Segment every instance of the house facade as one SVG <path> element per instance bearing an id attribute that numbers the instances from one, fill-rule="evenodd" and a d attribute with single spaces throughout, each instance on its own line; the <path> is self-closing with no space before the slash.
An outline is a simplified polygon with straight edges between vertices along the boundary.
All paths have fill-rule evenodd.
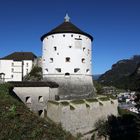
<path id="1" fill-rule="evenodd" d="M 31 70 L 34 64 L 34 62 L 37 57 L 36 55 L 35 55 L 31 52 L 15 52 L 11 54 L 2 58 L 0 58 L 0 73 L 3 73 L 4 77 L 2 76 L 1 75 L 2 80 L 6 82 L 9 81 L 22 81 L 24 76 L 28 74 Z"/>

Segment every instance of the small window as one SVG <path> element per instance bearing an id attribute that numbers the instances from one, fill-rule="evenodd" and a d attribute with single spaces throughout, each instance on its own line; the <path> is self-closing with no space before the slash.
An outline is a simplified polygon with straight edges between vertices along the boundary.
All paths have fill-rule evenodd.
<path id="1" fill-rule="evenodd" d="M 47 67 L 45 70 L 48 72 L 48 71 Z"/>
<path id="2" fill-rule="evenodd" d="M 45 61 L 45 59 L 42 60 Z"/>
<path id="3" fill-rule="evenodd" d="M 72 48 L 72 46 L 69 46 L 69 48 Z"/>
<path id="4" fill-rule="evenodd" d="M 88 54 L 90 54 L 90 50 L 88 48 Z"/>
<path id="5" fill-rule="evenodd" d="M 70 73 L 65 73 L 65 76 L 69 77 L 70 75 Z"/>
<path id="6" fill-rule="evenodd" d="M 15 75 L 11 75 L 11 78 L 15 77 L 13 76 Z"/>
<path id="7" fill-rule="evenodd" d="M 11 71 L 14 72 L 14 68 L 12 68 Z"/>
<path id="8" fill-rule="evenodd" d="M 38 98 L 38 102 L 41 103 L 44 101 L 43 98 L 43 96 L 39 96 Z"/>
<path id="9" fill-rule="evenodd" d="M 31 103 L 31 97 L 29 96 L 27 96 L 25 102 L 27 103 Z"/>
<path id="10" fill-rule="evenodd" d="M 28 67 L 28 63 L 26 63 L 26 67 Z"/>
<path id="11" fill-rule="evenodd" d="M 57 47 L 55 45 L 54 47 L 54 51 L 57 51 Z"/>
<path id="12" fill-rule="evenodd" d="M 28 74 L 28 69 L 26 69 L 26 74 Z"/>
<path id="13" fill-rule="evenodd" d="M 51 37 L 54 38 L 54 36 Z"/>
<path id="14" fill-rule="evenodd" d="M 13 66 L 14 66 L 14 63 L 10 64 Z"/>
<path id="15" fill-rule="evenodd" d="M 82 58 L 81 62 L 82 60 L 82 63 L 85 63 L 85 58 Z"/>
<path id="16" fill-rule="evenodd" d="M 90 70 L 88 69 L 86 69 L 86 73 L 89 73 Z"/>
<path id="17" fill-rule="evenodd" d="M 70 36 L 73 37 L 73 34 Z"/>
<path id="18" fill-rule="evenodd" d="M 39 116 L 43 116 L 43 110 L 39 110 L 38 113 Z"/>
<path id="19" fill-rule="evenodd" d="M 75 68 L 74 71 L 74 73 L 77 73 L 80 69 L 79 68 Z"/>
<path id="20" fill-rule="evenodd" d="M 65 34 L 62 36 L 65 37 Z"/>
<path id="21" fill-rule="evenodd" d="M 83 51 L 85 51 L 85 47 L 84 46 Z"/>
<path id="22" fill-rule="evenodd" d="M 56 54 L 59 55 L 59 53 Z"/>
<path id="23" fill-rule="evenodd" d="M 50 58 L 50 63 L 53 63 L 53 58 Z"/>
<path id="24" fill-rule="evenodd" d="M 61 68 L 56 68 L 55 70 L 60 73 L 61 72 Z"/>
<path id="25" fill-rule="evenodd" d="M 66 57 L 66 62 L 70 62 L 70 57 Z"/>

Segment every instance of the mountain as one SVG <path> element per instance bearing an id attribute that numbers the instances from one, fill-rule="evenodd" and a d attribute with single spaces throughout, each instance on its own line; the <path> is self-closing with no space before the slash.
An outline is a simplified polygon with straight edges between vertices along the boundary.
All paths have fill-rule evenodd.
<path id="1" fill-rule="evenodd" d="M 95 74 L 94 76 L 93 74 L 93 79 L 96 80 L 98 80 L 101 75 L 102 74 Z"/>
<path id="2" fill-rule="evenodd" d="M 130 59 L 126 59 L 118 61 L 116 64 L 113 64 L 111 70 L 110 70 L 106 72 L 102 75 L 100 76 L 98 80 L 101 84 L 109 86 L 115 86 L 119 88 L 121 88 L 128 89 L 130 84 L 127 84 L 130 82 L 131 84 L 131 79 L 134 82 L 135 79 L 137 74 L 138 70 L 140 71 L 139 69 L 140 61 L 140 55 L 136 55 L 134 56 Z"/>

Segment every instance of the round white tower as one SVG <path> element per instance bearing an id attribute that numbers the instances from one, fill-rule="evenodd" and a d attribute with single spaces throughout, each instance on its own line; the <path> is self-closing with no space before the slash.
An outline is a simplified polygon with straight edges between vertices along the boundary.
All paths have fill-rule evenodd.
<path id="1" fill-rule="evenodd" d="M 91 57 L 92 51 L 92 45 L 93 37 L 90 35 L 82 31 L 74 25 L 69 21 L 69 17 L 66 13 L 65 20 L 61 25 L 60 25 L 46 34 L 41 37 L 41 41 L 43 41 L 42 55 L 43 67 L 43 76 L 44 80 L 53 81 L 57 82 L 60 86 L 59 91 L 59 97 L 62 99 L 83 98 L 88 97 L 92 95 L 94 89 L 92 81 L 92 55 Z"/>

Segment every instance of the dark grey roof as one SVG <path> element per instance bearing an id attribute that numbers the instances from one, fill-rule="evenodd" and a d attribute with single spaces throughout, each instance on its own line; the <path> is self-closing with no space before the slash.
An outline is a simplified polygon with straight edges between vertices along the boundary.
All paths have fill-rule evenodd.
<path id="1" fill-rule="evenodd" d="M 54 88 L 58 88 L 59 86 L 57 83 L 53 82 L 44 82 L 42 81 L 38 82 L 28 81 L 24 81 L 22 82 L 18 81 L 12 82 L 13 81 L 7 83 L 11 83 L 14 87 L 47 87 Z"/>
<path id="2" fill-rule="evenodd" d="M 21 61 L 22 60 L 35 60 L 33 59 L 37 58 L 37 56 L 31 52 L 15 52 L 2 58 L 0 58 L 0 59 L 7 60 Z"/>
<path id="3" fill-rule="evenodd" d="M 73 24 L 70 22 L 64 22 L 49 32 L 45 34 L 41 37 L 41 41 L 43 41 L 44 38 L 49 35 L 59 33 L 76 33 L 81 34 L 87 36 L 92 40 L 93 40 L 93 37 L 90 35 L 84 32 L 77 27 Z"/>

